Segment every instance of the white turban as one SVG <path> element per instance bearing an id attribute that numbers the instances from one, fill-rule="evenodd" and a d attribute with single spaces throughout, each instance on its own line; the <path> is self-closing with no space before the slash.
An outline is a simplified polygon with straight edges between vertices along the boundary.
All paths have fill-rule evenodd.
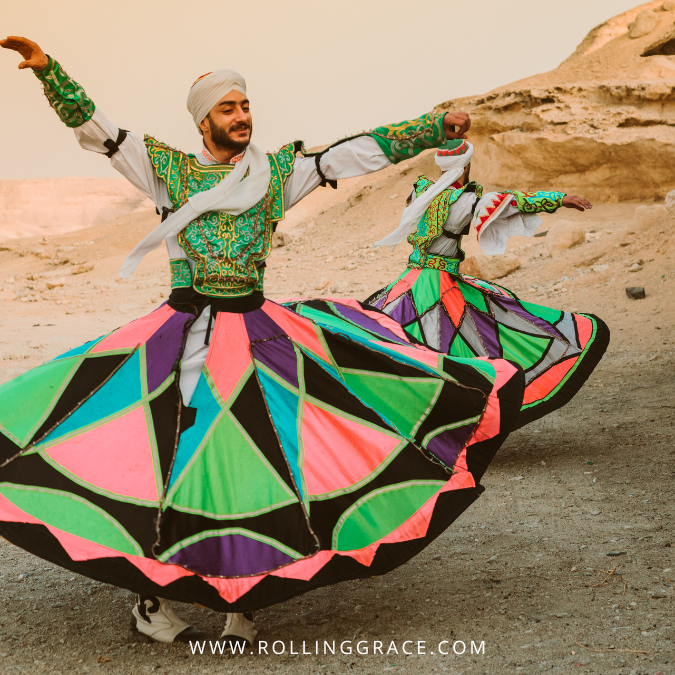
<path id="1" fill-rule="evenodd" d="M 417 198 L 403 211 L 398 228 L 378 242 L 374 246 L 390 245 L 392 249 L 398 244 L 407 239 L 410 234 L 414 232 L 427 209 L 433 200 L 462 176 L 465 168 L 469 163 L 474 152 L 474 146 L 465 139 L 459 146 L 451 149 L 438 148 L 435 160 L 444 173 L 436 182 Z"/>
<path id="2" fill-rule="evenodd" d="M 174 237 L 189 224 L 204 213 L 218 211 L 234 215 L 238 215 L 252 208 L 264 198 L 268 190 L 271 177 L 270 164 L 267 155 L 251 143 L 247 148 L 243 157 L 225 179 L 209 189 L 189 197 L 186 203 L 169 216 L 137 245 L 125 261 L 120 272 L 121 278 L 130 276 L 147 253 L 155 249 L 167 238 Z M 187 106 L 197 126 L 224 95 L 235 89 L 246 96 L 245 80 L 240 74 L 230 70 L 218 70 L 203 76 L 193 85 L 187 100 Z"/>
<path id="3" fill-rule="evenodd" d="M 246 96 L 246 82 L 242 75 L 233 70 L 221 69 L 202 76 L 192 85 L 187 101 L 187 107 L 198 129 L 200 124 L 218 102 L 230 91 L 235 90 Z"/>

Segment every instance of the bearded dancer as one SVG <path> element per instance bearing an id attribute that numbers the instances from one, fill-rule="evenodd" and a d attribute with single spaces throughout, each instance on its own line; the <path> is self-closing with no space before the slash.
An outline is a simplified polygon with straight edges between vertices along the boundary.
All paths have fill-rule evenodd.
<path id="1" fill-rule="evenodd" d="M 538 213 L 553 213 L 562 207 L 585 211 L 593 206 L 586 199 L 557 192 L 525 192 L 506 190 L 484 193 L 482 186 L 468 179 L 474 148 L 467 140 L 452 140 L 437 148 L 435 159 L 443 174 L 436 183 L 422 175 L 415 183 L 397 229 L 375 245 L 395 246 L 406 239 L 413 247 L 406 270 L 394 281 L 368 298 L 366 302 L 383 311 L 400 323 L 408 334 L 431 348 L 460 357 L 506 358 L 519 364 L 525 370 L 526 386 L 522 409 L 516 427 L 529 423 L 566 404 L 582 386 L 604 354 L 609 341 L 609 329 L 603 321 L 594 315 L 567 312 L 526 302 L 501 286 L 460 273 L 459 266 L 465 257 L 460 242 L 474 224 L 481 250 L 490 255 L 504 254 L 510 236 L 533 236 L 542 221 Z"/>
<path id="2" fill-rule="evenodd" d="M 523 394 L 522 370 L 502 359 L 471 365 L 411 344 L 394 320 L 350 300 L 333 302 L 334 316 L 311 321 L 262 297 L 264 268 L 274 226 L 292 206 L 317 187 L 383 168 L 464 134 L 470 123 L 466 113 L 432 114 L 350 138 L 310 157 L 297 142 L 267 156 L 251 143 L 252 119 L 243 76 L 228 70 L 213 71 L 195 81 L 186 103 L 204 143 L 200 154 L 190 155 L 120 129 L 108 119 L 64 69 L 30 40 L 10 36 L 1 46 L 19 52 L 42 84 L 49 103 L 85 149 L 108 156 L 113 167 L 156 204 L 163 222 L 137 245 L 119 272 L 128 277 L 147 253 L 165 242 L 170 259 L 172 292 L 169 301 L 151 313 L 0 386 L 0 534 L 9 541 L 69 569 L 138 592 L 132 628 L 159 642 L 195 640 L 203 634 L 178 618 L 168 600 L 192 602 L 228 613 L 221 638 L 229 645 L 252 646 L 257 632 L 249 612 L 328 583 L 386 573 L 423 549 L 481 494 L 480 478 L 514 422 Z"/>

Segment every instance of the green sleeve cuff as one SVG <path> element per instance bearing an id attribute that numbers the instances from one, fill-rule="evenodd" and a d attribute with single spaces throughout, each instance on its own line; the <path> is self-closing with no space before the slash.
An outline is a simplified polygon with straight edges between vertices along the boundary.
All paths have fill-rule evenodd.
<path id="1" fill-rule="evenodd" d="M 529 192 L 511 191 L 514 197 L 519 211 L 523 213 L 535 213 L 542 212 L 555 213 L 562 205 L 563 200 L 566 194 L 564 193 L 549 191 Z"/>
<path id="2" fill-rule="evenodd" d="M 51 106 L 65 125 L 70 128 L 79 127 L 92 118 L 95 111 L 95 105 L 88 97 L 82 87 L 68 76 L 61 66 L 52 57 L 48 57 L 49 61 L 47 66 L 41 71 L 32 71 L 43 85 L 45 94 Z"/>
<path id="3" fill-rule="evenodd" d="M 406 159 L 413 158 L 424 150 L 438 147 L 447 141 L 443 126 L 443 118 L 447 112 L 431 112 L 419 118 L 377 128 L 368 133 L 378 144 L 389 160 L 394 164 Z"/>

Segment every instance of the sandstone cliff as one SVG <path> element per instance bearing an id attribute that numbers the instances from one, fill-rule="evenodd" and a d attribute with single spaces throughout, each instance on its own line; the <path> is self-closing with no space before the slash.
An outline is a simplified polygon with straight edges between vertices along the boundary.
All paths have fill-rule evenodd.
<path id="1" fill-rule="evenodd" d="M 675 3 L 658 0 L 640 6 L 613 18 L 592 30 L 570 57 L 554 70 L 498 88 L 484 95 L 452 100 L 438 105 L 439 109 L 465 110 L 471 113 L 473 123 L 469 138 L 478 147 L 473 174 L 484 184 L 537 189 L 558 188 L 603 201 L 662 200 L 675 184 Z"/>

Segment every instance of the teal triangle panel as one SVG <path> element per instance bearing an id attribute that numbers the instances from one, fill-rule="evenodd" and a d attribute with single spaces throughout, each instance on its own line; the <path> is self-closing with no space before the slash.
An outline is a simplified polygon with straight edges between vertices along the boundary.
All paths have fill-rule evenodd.
<path id="1" fill-rule="evenodd" d="M 299 396 L 279 384 L 262 370 L 258 370 L 258 375 L 269 410 L 296 485 L 303 499 L 302 478 L 299 466 L 299 445 L 297 427 L 299 410 L 298 410 Z"/>
<path id="2" fill-rule="evenodd" d="M 221 412 L 221 408 L 214 396 L 206 379 L 202 372 L 189 406 L 197 409 L 195 424 L 181 434 L 173 466 L 170 482 L 171 487 L 185 468 L 197 449 L 204 440 L 208 431 L 216 417 Z"/>
<path id="3" fill-rule="evenodd" d="M 140 360 L 140 350 L 137 350 L 103 386 L 71 415 L 45 438 L 43 443 L 47 443 L 78 429 L 99 421 L 124 409 L 142 399 Z"/>

